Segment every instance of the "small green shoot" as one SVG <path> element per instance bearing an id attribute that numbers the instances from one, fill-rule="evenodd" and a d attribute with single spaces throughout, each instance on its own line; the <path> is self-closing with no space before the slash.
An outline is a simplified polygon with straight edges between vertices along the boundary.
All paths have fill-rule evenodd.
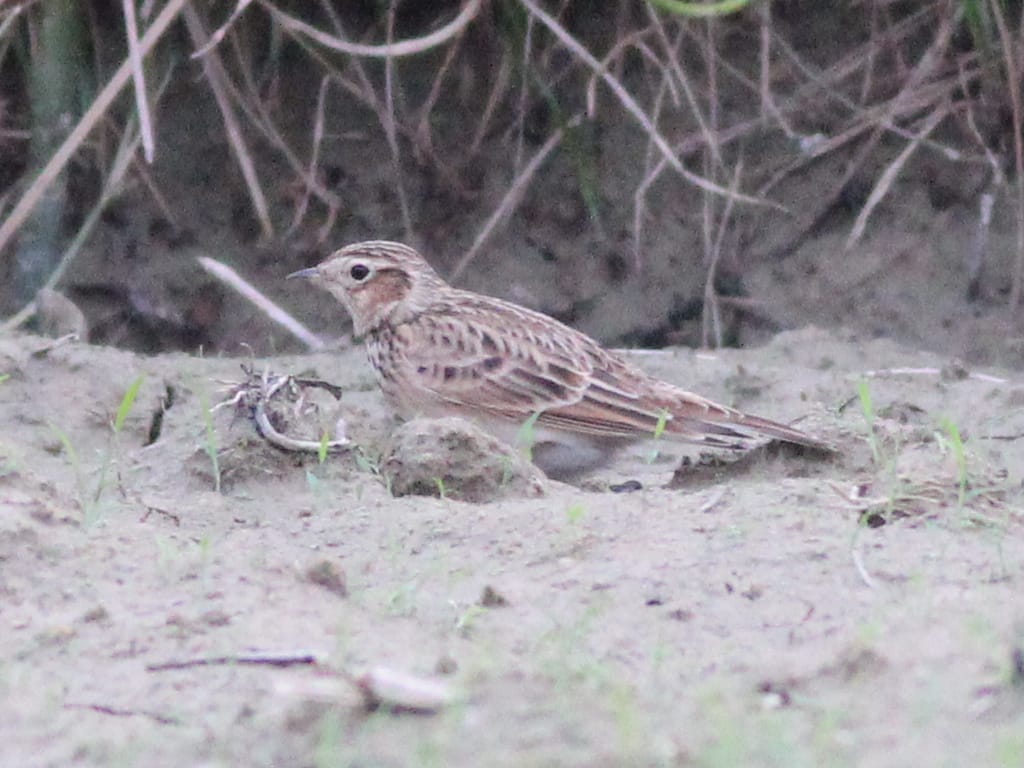
<path id="1" fill-rule="evenodd" d="M 956 464 L 957 472 L 958 496 L 958 510 L 963 510 L 966 501 L 969 481 L 966 451 L 961 434 L 956 424 L 946 416 L 940 420 L 940 426 L 947 434 L 949 446 Z"/>
<path id="2" fill-rule="evenodd" d="M 139 375 L 130 385 L 123 396 L 115 415 L 114 421 L 111 426 L 112 432 L 103 456 L 96 488 L 92 500 L 91 510 L 94 514 L 93 520 L 86 516 L 86 527 L 97 521 L 99 514 L 99 503 L 106 486 L 108 470 L 113 460 L 116 441 L 135 402 L 144 379 L 144 375 Z"/>
<path id="3" fill-rule="evenodd" d="M 210 459 L 214 483 L 214 489 L 217 493 L 221 493 L 221 472 L 219 462 L 219 446 L 211 408 L 205 387 L 201 385 L 198 389 L 198 396 L 204 424 L 204 439 L 203 450 Z"/>
<path id="4" fill-rule="evenodd" d="M 368 473 L 372 475 L 383 482 L 389 495 L 392 495 L 392 480 L 391 476 L 381 472 L 380 467 L 380 455 L 369 455 L 361 446 L 353 445 L 351 453 L 357 468 L 361 472 Z M 361 499 L 361 485 L 357 493 Z"/>
<path id="5" fill-rule="evenodd" d="M 668 422 L 671 416 L 670 412 L 664 409 L 659 413 L 659 417 L 654 431 L 653 438 L 656 440 L 661 438 L 665 431 Z"/>
<path id="6" fill-rule="evenodd" d="M 875 430 L 876 415 L 868 381 L 862 378 L 858 383 L 857 390 L 862 411 L 867 427 L 869 445 L 871 449 L 873 460 L 876 465 L 880 464 L 882 459 L 881 455 L 881 451 Z"/>
<path id="7" fill-rule="evenodd" d="M 653 434 L 652 438 L 655 442 L 663 436 L 671 416 L 669 411 L 662 409 L 659 415 Z M 650 464 L 657 460 L 660 453 L 659 449 L 655 446 L 651 451 L 647 457 L 647 463 Z"/>
<path id="8" fill-rule="evenodd" d="M 0 383 L 2 383 L 6 381 L 10 378 L 11 374 L 7 373 L 8 374 L 0 374 Z"/>
<path id="9" fill-rule="evenodd" d="M 375 475 L 380 475 L 379 464 L 379 458 L 368 455 L 360 446 L 355 446 L 352 453 L 356 466 L 359 471 Z"/>
<path id="10" fill-rule="evenodd" d="M 319 463 L 322 464 L 326 461 L 329 451 L 330 435 L 328 431 L 324 428 L 319 442 L 317 454 Z"/>
<path id="11" fill-rule="evenodd" d="M 566 517 L 570 524 L 574 525 L 578 524 L 585 514 L 585 506 L 581 503 L 577 502 L 569 506 L 566 511 Z"/>
<path id="12" fill-rule="evenodd" d="M 521 448 L 525 457 L 532 462 L 532 456 L 533 448 L 536 442 L 535 425 L 542 412 L 538 411 L 532 414 L 523 422 L 518 431 L 516 437 L 516 445 Z"/>
<path id="13" fill-rule="evenodd" d="M 456 621 L 454 629 L 458 633 L 464 636 L 469 635 L 472 631 L 475 620 L 479 617 L 487 613 L 489 609 L 480 605 L 473 604 L 463 611 Z"/>
<path id="14" fill-rule="evenodd" d="M 438 494 L 441 499 L 447 499 L 447 492 L 445 483 L 443 477 L 435 477 L 433 479 L 438 490 Z"/>
<path id="15" fill-rule="evenodd" d="M 98 521 L 101 515 L 100 501 L 107 486 L 107 479 L 110 467 L 114 462 L 118 436 L 122 430 L 136 400 L 144 378 L 141 374 L 129 386 L 122 398 L 111 426 L 111 432 L 102 456 L 95 488 L 88 489 L 80 458 L 68 434 L 54 424 L 48 425 L 58 439 L 71 464 L 75 480 L 75 485 L 83 515 L 83 527 L 90 528 Z"/>
<path id="16" fill-rule="evenodd" d="M 139 391 L 144 380 L 144 375 L 139 375 L 132 383 L 126 391 L 116 413 L 113 427 L 114 435 L 119 434 L 137 398 Z"/>

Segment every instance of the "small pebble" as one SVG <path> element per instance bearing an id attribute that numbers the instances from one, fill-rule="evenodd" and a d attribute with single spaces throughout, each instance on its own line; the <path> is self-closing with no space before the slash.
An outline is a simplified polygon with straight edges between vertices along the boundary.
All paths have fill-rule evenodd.
<path id="1" fill-rule="evenodd" d="M 614 484 L 609 487 L 610 491 L 614 493 L 629 493 L 639 491 L 643 489 L 642 485 L 639 480 L 631 479 L 619 484 Z"/>

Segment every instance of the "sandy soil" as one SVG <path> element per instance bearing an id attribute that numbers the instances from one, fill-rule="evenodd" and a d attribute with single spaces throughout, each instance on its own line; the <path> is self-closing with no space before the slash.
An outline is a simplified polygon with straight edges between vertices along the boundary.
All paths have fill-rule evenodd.
<path id="1" fill-rule="evenodd" d="M 836 460 L 761 449 L 733 464 L 683 467 L 671 445 L 638 451 L 576 487 L 546 482 L 543 495 L 471 505 L 446 498 L 390 497 L 371 460 L 390 424 L 360 351 L 257 361 L 257 369 L 316 375 L 344 387 L 343 414 L 365 454 L 298 458 L 263 445 L 244 416 L 208 409 L 222 397 L 222 381 L 242 378 L 239 362 L 172 355 L 152 357 L 25 336 L 0 339 L 0 457 L 0 763 L 7 765 L 499 766 L 1020 765 L 1024 762 L 1024 545 L 1021 486 L 1024 463 L 1024 391 L 1007 371 L 968 369 L 927 353 L 810 329 L 782 334 L 764 349 L 706 354 L 676 350 L 637 356 L 642 366 L 710 396 L 777 419 L 793 419 L 842 446 Z M 453 699 L 433 715 L 368 709 L 350 679 L 373 667 L 442 681 Z M 282 666 L 242 663 L 259 653 L 299 658 L 309 651 L 319 661 Z M 139 375 L 145 378 L 119 432 L 112 430 L 126 391 Z M 612 493 L 607 486 L 633 478 L 643 485 L 636 493 Z M 221 492 L 216 491 L 211 453 L 217 453 Z M 857 391 L 867 381 L 871 407 Z"/>

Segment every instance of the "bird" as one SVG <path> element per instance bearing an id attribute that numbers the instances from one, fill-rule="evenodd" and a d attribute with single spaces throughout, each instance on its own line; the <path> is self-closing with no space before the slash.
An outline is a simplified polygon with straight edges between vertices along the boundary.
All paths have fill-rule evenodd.
<path id="1" fill-rule="evenodd" d="M 445 281 L 415 249 L 397 242 L 373 240 L 343 246 L 318 265 L 291 273 L 287 278 L 305 278 L 332 294 L 350 313 L 356 337 L 363 336 L 370 363 L 386 400 L 402 418 L 462 416 L 512 446 L 527 441 L 531 460 L 551 478 L 571 478 L 606 463 L 619 449 L 645 439 L 662 438 L 712 448 L 740 450 L 773 439 L 831 453 L 834 446 L 793 427 L 722 405 L 651 376 L 585 334 L 549 316 L 505 300 L 454 287 Z"/>

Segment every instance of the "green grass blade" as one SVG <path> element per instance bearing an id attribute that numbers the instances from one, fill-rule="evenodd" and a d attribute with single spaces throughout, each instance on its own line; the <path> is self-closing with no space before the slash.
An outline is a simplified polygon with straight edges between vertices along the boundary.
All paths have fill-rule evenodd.
<path id="1" fill-rule="evenodd" d="M 126 391 L 122 399 L 116 414 L 113 426 L 113 430 L 114 434 L 119 434 L 137 398 L 138 393 L 144 380 L 144 375 L 139 375 L 132 383 Z"/>
<path id="2" fill-rule="evenodd" d="M 330 433 L 324 428 L 319 442 L 317 451 L 318 463 L 322 464 L 325 462 L 328 455 L 330 442 Z"/>
<path id="3" fill-rule="evenodd" d="M 532 414 L 523 422 L 518 431 L 516 437 L 516 445 L 522 448 L 527 458 L 532 461 L 532 450 L 536 441 L 535 432 L 535 425 L 541 414 L 541 410 Z"/>

